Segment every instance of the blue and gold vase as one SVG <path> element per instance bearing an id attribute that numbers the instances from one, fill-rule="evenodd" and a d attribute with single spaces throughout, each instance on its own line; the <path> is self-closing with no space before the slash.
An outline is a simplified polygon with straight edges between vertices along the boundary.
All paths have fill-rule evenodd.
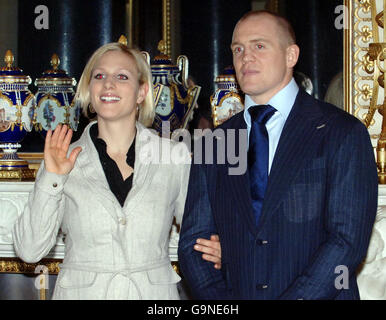
<path id="1" fill-rule="evenodd" d="M 0 148 L 4 151 L 0 161 L 0 179 L 17 179 L 22 180 L 33 179 L 35 171 L 28 168 L 28 163 L 24 160 L 20 159 L 17 154 L 17 149 L 21 147 L 20 143 L 26 135 L 33 127 L 35 103 L 35 98 L 28 88 L 32 81 L 30 77 L 23 74 L 22 70 L 13 66 L 14 58 L 12 52 L 8 49 L 4 60 L 7 66 L 0 69 Z"/>
<path id="2" fill-rule="evenodd" d="M 202 87 L 192 84 L 188 85 L 188 58 L 183 55 L 179 56 L 177 60 L 177 65 L 174 65 L 169 57 L 163 53 L 163 44 L 161 39 L 158 49 L 161 51 L 161 54 L 155 57 L 151 64 L 151 68 L 155 93 L 160 87 L 159 99 L 155 111 L 156 112 L 153 126 L 161 135 L 162 131 L 162 122 L 169 121 L 171 132 L 180 128 L 185 129 L 193 116 L 193 110 Z"/>
<path id="3" fill-rule="evenodd" d="M 233 67 L 227 67 L 222 75 L 217 76 L 215 82 L 217 88 L 213 95 L 210 97 L 210 101 L 212 110 L 212 115 L 214 127 L 216 127 L 224 122 L 236 114 L 244 110 L 244 96 L 239 87 L 236 77 L 235 72 Z"/>
<path id="4" fill-rule="evenodd" d="M 35 85 L 38 89 L 36 96 L 36 117 L 35 130 L 45 135 L 49 129 L 54 130 L 58 124 L 67 124 L 73 131 L 77 130 L 81 112 L 80 106 L 74 100 L 75 93 L 74 88 L 76 85 L 76 80 L 68 76 L 66 71 L 59 69 L 60 60 L 57 54 L 53 54 L 51 61 L 52 69 L 43 72 L 42 77 L 35 79 Z"/>

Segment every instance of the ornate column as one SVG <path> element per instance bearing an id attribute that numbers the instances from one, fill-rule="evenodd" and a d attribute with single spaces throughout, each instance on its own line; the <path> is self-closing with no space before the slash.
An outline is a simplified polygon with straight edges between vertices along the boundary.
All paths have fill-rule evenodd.
<path id="1" fill-rule="evenodd" d="M 6 51 L 10 50 L 15 53 L 17 52 L 17 34 L 18 24 L 17 20 L 18 8 L 18 0 L 12 1 L 0 1 L 0 56 L 3 57 Z M 15 65 L 18 65 L 18 61 L 15 59 Z"/>
<path id="2" fill-rule="evenodd" d="M 181 53 L 187 55 L 189 59 L 191 74 L 195 79 L 196 83 L 202 87 L 200 99 L 209 105 L 209 97 L 214 91 L 214 81 L 218 75 L 222 74 L 224 68 L 232 64 L 232 57 L 230 47 L 234 26 L 240 17 L 252 8 L 250 1 L 244 0 L 237 1 L 237 5 L 232 1 L 210 0 L 198 0 L 194 2 L 186 1 L 181 1 Z"/>

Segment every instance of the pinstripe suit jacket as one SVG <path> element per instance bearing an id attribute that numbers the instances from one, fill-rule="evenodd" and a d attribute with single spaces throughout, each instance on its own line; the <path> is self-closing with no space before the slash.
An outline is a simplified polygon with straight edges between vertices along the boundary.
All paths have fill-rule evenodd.
<path id="1" fill-rule="evenodd" d="M 211 165 L 192 164 L 189 186 L 179 244 L 179 259 L 182 272 L 190 285 L 195 298 L 210 299 L 358 299 L 359 295 L 356 280 L 356 270 L 366 254 L 376 212 L 378 184 L 374 156 L 368 133 L 364 125 L 354 117 L 331 105 L 316 100 L 304 92 L 300 91 L 282 132 L 271 169 L 259 224 L 255 226 L 251 202 L 248 172 L 241 175 L 228 175 L 230 163 Z M 201 260 L 201 255 L 193 250 L 193 245 L 198 237 L 208 238 L 213 233 L 219 234 L 222 248 L 222 271 L 214 270 L 212 263 Z M 247 129 L 241 112 L 222 125 L 222 129 Z M 235 147 L 246 156 L 246 150 L 239 145 Z"/>

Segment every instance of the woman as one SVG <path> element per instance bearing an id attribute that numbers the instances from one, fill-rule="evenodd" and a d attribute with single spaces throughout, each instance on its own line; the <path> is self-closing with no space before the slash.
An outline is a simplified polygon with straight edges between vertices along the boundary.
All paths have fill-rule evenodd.
<path id="1" fill-rule="evenodd" d="M 66 252 L 56 283 L 53 299 L 179 299 L 176 284 L 180 279 L 172 268 L 168 255 L 169 233 L 174 215 L 181 222 L 186 194 L 190 165 L 190 154 L 179 143 L 160 138 L 145 128 L 153 122 L 154 113 L 151 72 L 148 65 L 140 52 L 118 43 L 110 43 L 99 48 L 88 61 L 79 83 L 76 98 L 81 103 L 84 113 L 95 112 L 97 121 L 91 122 L 85 129 L 80 139 L 70 146 L 72 131 L 65 126 L 58 126 L 53 133 L 48 131 L 45 142 L 44 159 L 37 176 L 35 186 L 24 212 L 16 223 L 13 234 L 16 253 L 26 262 L 37 262 L 47 254 L 54 245 L 59 227 L 65 235 Z M 168 150 L 175 153 L 172 158 L 164 157 Z"/>

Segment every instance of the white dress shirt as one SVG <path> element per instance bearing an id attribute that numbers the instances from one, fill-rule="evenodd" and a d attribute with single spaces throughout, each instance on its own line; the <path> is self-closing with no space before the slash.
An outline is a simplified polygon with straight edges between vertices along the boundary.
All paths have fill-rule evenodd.
<path id="1" fill-rule="evenodd" d="M 270 172 L 271 167 L 276 150 L 284 125 L 293 106 L 297 95 L 299 90 L 300 89 L 293 78 L 286 87 L 285 87 L 269 100 L 267 104 L 271 105 L 273 107 L 277 110 L 273 116 L 269 120 L 266 124 L 269 140 L 269 167 L 268 172 Z M 248 142 L 251 128 L 251 117 L 248 111 L 249 108 L 256 105 L 256 104 L 249 95 L 245 95 L 245 103 L 244 118 L 247 125 L 248 135 Z"/>

